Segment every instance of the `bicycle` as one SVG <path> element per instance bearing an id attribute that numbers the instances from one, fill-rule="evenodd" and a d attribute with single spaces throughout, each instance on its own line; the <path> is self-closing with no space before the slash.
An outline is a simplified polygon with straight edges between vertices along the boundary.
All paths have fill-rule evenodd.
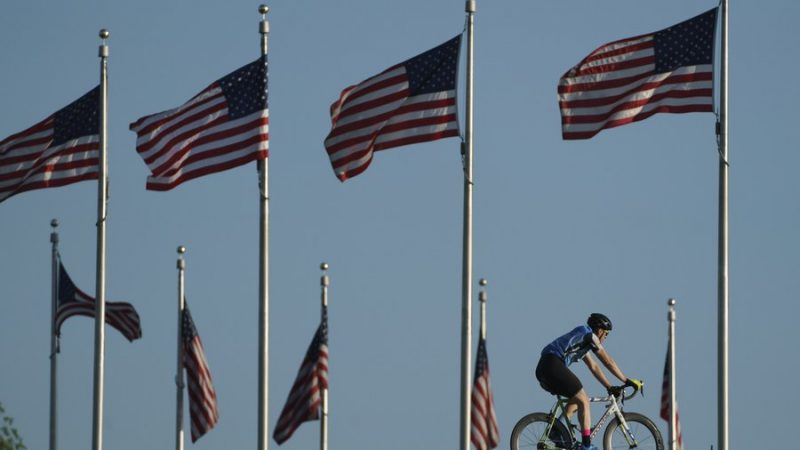
<path id="1" fill-rule="evenodd" d="M 608 419 L 612 418 L 605 430 L 603 441 L 603 450 L 639 449 L 644 450 L 664 450 L 663 440 L 660 432 L 654 423 L 644 415 L 633 412 L 623 412 L 623 402 L 635 396 L 636 390 L 630 395 L 626 397 L 623 389 L 617 397 L 611 395 L 604 397 L 590 397 L 590 402 L 606 402 L 606 411 L 591 429 L 592 438 L 596 435 Z M 512 450 L 577 450 L 580 446 L 581 440 L 576 438 L 579 426 L 566 417 L 565 410 L 568 399 L 558 396 L 556 402 L 549 413 L 538 412 L 529 414 L 519 420 L 512 431 L 510 445 Z"/>

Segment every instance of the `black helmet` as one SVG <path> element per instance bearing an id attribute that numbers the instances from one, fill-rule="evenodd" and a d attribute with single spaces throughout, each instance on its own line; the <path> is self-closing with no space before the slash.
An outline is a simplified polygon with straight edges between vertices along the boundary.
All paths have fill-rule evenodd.
<path id="1" fill-rule="evenodd" d="M 587 320 L 587 325 L 595 331 L 602 329 L 604 330 L 611 331 L 613 327 L 611 322 L 609 318 L 603 314 L 597 313 L 592 313 Z"/>

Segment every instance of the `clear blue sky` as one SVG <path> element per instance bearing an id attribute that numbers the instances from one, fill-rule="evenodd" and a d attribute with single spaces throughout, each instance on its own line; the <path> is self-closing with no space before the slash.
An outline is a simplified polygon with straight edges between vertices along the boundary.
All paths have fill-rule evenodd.
<path id="1" fill-rule="evenodd" d="M 626 374 L 646 380 L 646 397 L 629 403 L 627 408 L 657 417 L 667 337 L 667 298 L 678 298 L 678 394 L 686 447 L 703 450 L 716 443 L 717 389 L 717 156 L 713 114 L 657 115 L 643 122 L 603 132 L 589 141 L 562 142 L 555 91 L 558 77 L 595 48 L 612 40 L 659 30 L 713 7 L 713 1 L 478 1 L 475 35 L 475 279 L 489 278 L 488 351 L 503 448 L 518 417 L 550 406 L 552 400 L 534 381 L 532 373 L 541 347 L 597 310 L 610 315 L 616 326 L 606 346 Z M 333 176 L 322 142 L 330 127 L 328 108 L 341 89 L 449 39 L 464 27 L 463 1 L 290 1 L 270 3 L 270 162 L 271 224 L 270 434 L 319 319 L 319 262 L 330 262 L 330 449 L 445 449 L 458 447 L 461 278 L 462 177 L 457 138 L 381 152 L 365 173 L 343 184 Z M 110 29 L 109 192 L 107 297 L 134 303 L 142 318 L 144 338 L 131 344 L 110 328 L 106 335 L 105 448 L 120 450 L 173 447 L 177 245 L 187 246 L 186 292 L 204 344 L 219 399 L 220 423 L 192 449 L 256 448 L 257 302 L 257 188 L 254 164 L 195 180 L 166 193 L 145 191 L 146 167 L 134 150 L 135 137 L 127 125 L 138 117 L 180 105 L 212 81 L 259 56 L 257 1 L 5 2 L 0 20 L 0 137 L 23 130 L 98 84 L 98 29 Z M 730 413 L 731 449 L 761 448 L 768 433 L 793 430 L 798 364 L 793 334 L 798 316 L 800 210 L 793 176 L 799 164 L 794 108 L 800 89 L 791 79 L 798 71 L 798 2 L 783 0 L 766 3 L 730 1 Z M 47 448 L 50 308 L 50 219 L 59 218 L 62 259 L 79 287 L 94 293 L 96 183 L 23 193 L 0 204 L 0 399 L 31 449 Z M 59 445 L 64 450 L 91 447 L 93 323 L 76 317 L 64 324 L 59 359 Z M 304 424 L 282 449 L 308 449 L 318 445 L 318 422 Z M 592 393 L 601 391 L 584 367 L 577 368 Z"/>

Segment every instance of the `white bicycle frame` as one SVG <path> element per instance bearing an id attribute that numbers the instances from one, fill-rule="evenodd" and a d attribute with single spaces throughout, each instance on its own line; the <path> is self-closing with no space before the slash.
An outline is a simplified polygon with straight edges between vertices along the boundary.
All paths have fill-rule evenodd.
<path id="1" fill-rule="evenodd" d="M 618 419 L 621 428 L 624 436 L 629 446 L 633 446 L 636 441 L 630 428 L 624 418 L 623 414 L 616 397 L 610 395 L 603 397 L 589 397 L 590 402 L 607 402 L 606 409 L 600 418 L 591 429 L 591 437 L 594 438 L 606 422 L 612 415 Z M 551 411 L 554 413 L 556 409 L 561 408 L 561 416 L 571 435 L 574 441 L 575 436 L 574 429 L 579 427 L 572 423 L 566 415 L 566 409 L 567 399 L 560 397 L 556 404 Z"/>

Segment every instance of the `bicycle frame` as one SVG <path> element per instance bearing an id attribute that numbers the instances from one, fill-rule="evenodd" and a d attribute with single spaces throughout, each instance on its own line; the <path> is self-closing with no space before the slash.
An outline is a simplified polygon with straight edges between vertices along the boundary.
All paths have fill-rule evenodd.
<path id="1" fill-rule="evenodd" d="M 594 438 L 606 422 L 612 415 L 618 419 L 625 438 L 630 448 L 635 448 L 636 444 L 636 440 L 623 416 L 621 407 L 616 397 L 612 396 L 604 397 L 589 397 L 590 402 L 607 402 L 606 409 L 600 418 L 591 429 L 591 437 Z M 562 418 L 564 423 L 567 427 L 572 439 L 573 443 L 577 443 L 576 434 L 576 430 L 579 426 L 572 422 L 566 415 L 566 407 L 568 403 L 568 399 L 558 396 L 556 402 L 549 412 L 550 421 L 541 439 L 546 440 L 556 420 Z"/>

